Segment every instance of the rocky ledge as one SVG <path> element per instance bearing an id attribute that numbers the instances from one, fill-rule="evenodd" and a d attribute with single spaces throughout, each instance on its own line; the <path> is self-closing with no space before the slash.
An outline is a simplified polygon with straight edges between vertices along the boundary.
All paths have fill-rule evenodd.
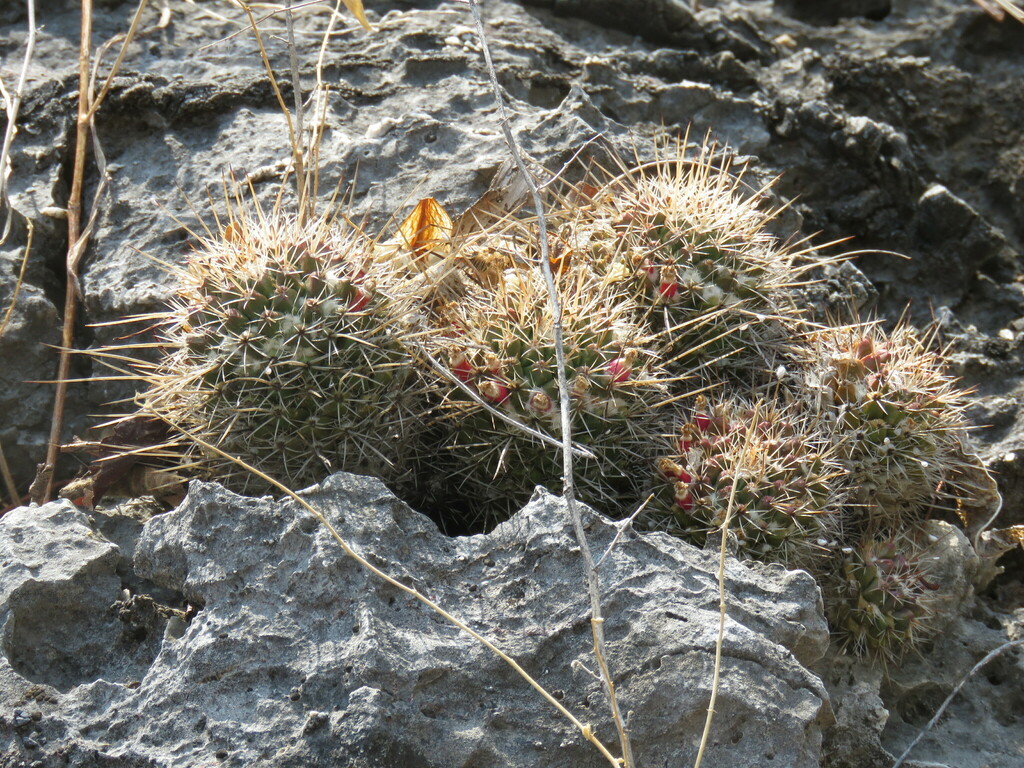
<path id="1" fill-rule="evenodd" d="M 237 496 L 214 484 L 195 484 L 179 508 L 141 523 L 137 508 L 90 515 L 65 502 L 12 511 L 0 523 L 2 637 L 0 696 L 9 706 L 0 725 L 0 764 L 15 766 L 458 766 L 601 766 L 607 763 L 589 743 L 504 662 L 430 609 L 361 568 L 298 504 Z M 497 643 L 608 745 L 617 741 L 594 665 L 582 561 L 561 499 L 540 492 L 520 513 L 488 535 L 450 539 L 371 479 L 339 473 L 305 495 L 371 563 L 426 595 Z M 666 536 L 625 534 L 601 565 L 612 669 L 641 766 L 692 763 L 708 706 L 719 617 L 717 557 Z M 808 575 L 776 566 L 746 566 L 729 559 L 722 671 L 708 765 L 818 766 L 831 709 L 822 681 L 808 669 L 822 658 L 829 643 L 817 587 Z M 604 552 L 619 529 L 587 509 L 585 521 L 595 552 Z"/>

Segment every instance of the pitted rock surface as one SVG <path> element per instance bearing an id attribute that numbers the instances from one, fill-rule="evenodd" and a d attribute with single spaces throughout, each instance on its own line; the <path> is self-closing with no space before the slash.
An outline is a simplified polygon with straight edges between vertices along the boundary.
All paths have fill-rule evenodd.
<path id="1" fill-rule="evenodd" d="M 65 675 L 71 686 L 30 678 L 6 653 L 0 664 L 7 688 L 35 689 L 26 726 L 4 721 L 2 765 L 41 760 L 43 765 L 228 766 L 601 766 L 605 759 L 500 659 L 423 604 L 372 575 L 347 556 L 313 517 L 295 503 L 239 497 L 214 484 L 194 484 L 179 509 L 149 519 L 135 547 L 135 576 L 180 595 L 197 610 L 181 633 L 164 632 L 149 666 L 127 679 L 81 671 Z M 614 749 L 615 735 L 594 669 L 583 568 L 562 499 L 540 493 L 522 512 L 489 534 L 452 540 L 392 496 L 378 480 L 337 474 L 306 496 L 369 562 L 421 591 L 494 641 Z M 601 566 L 611 664 L 640 765 L 692 763 L 708 703 L 718 619 L 717 557 L 663 535 L 624 535 Z M 776 567 L 749 568 L 729 560 L 722 677 L 707 764 L 817 766 L 830 709 L 821 681 L 806 668 L 822 657 L 828 642 L 818 591 L 809 575 Z M 118 550 L 90 530 L 83 514 L 64 504 L 19 510 L 0 523 L 0 539 L 11 573 L 27 573 L 43 550 L 14 547 L 26 521 L 37 543 L 53 520 L 64 526 L 40 584 L 60 579 L 100 593 L 95 608 L 117 599 L 118 584 L 101 581 L 114 567 Z M 591 545 L 600 554 L 616 534 L 614 525 L 585 509 Z M 107 661 L 113 667 L 120 648 L 111 643 Z M 82 643 L 95 630 L 76 624 Z"/>

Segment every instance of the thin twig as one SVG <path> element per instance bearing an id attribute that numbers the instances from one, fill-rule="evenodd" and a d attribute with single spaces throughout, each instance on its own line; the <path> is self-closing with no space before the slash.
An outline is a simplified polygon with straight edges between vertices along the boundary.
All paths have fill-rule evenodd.
<path id="1" fill-rule="evenodd" d="M 20 291 L 23 285 L 32 246 L 34 234 L 34 226 L 31 220 L 26 220 L 27 229 L 26 244 L 18 275 L 8 307 L 0 324 L 0 337 L 2 337 L 13 314 Z"/>
<path id="2" fill-rule="evenodd" d="M 654 493 L 650 493 L 647 497 L 628 518 L 616 523 L 617 531 L 613 539 L 595 564 L 595 568 L 600 568 L 602 564 L 610 555 L 627 531 L 632 529 L 632 526 L 635 520 L 647 506 L 654 497 Z"/>
<path id="3" fill-rule="evenodd" d="M 302 159 L 295 156 L 299 145 L 296 139 L 293 119 L 282 94 L 275 76 L 256 21 L 248 4 L 240 0 L 234 0 L 244 11 L 248 18 L 260 52 L 261 58 L 268 76 L 273 92 L 284 115 L 289 136 L 289 143 L 292 148 L 294 161 L 297 169 Z"/>
<path id="4" fill-rule="evenodd" d="M 297 52 L 295 43 L 292 7 L 292 0 L 287 0 L 286 11 L 287 37 L 293 92 L 293 98 L 295 105 L 295 129 L 293 151 L 295 159 L 295 170 L 298 201 L 297 205 L 299 221 L 304 221 L 307 215 L 307 196 L 309 192 L 305 168 L 304 139 L 304 108 Z"/>
<path id="5" fill-rule="evenodd" d="M 99 93 L 92 102 L 88 115 L 92 120 L 111 88 L 115 77 L 127 53 L 129 43 L 135 36 L 139 26 L 143 12 L 149 0 L 140 0 L 127 33 L 123 35 L 123 43 L 107 77 Z M 120 36 L 116 36 L 109 41 L 97 52 L 96 69 L 98 70 L 99 63 L 103 52 L 117 41 Z"/>
<path id="6" fill-rule="evenodd" d="M 625 768 L 633 768 L 635 764 L 627 731 L 620 712 L 611 673 L 607 665 L 599 578 L 576 502 L 574 488 L 570 398 L 567 380 L 561 306 L 548 255 L 548 234 L 543 202 L 539 188 L 523 157 L 521 150 L 511 128 L 511 124 L 490 52 L 477 0 L 468 0 L 475 23 L 491 85 L 499 112 L 499 122 L 514 162 L 531 192 L 538 223 L 540 266 L 545 279 L 553 321 L 553 331 L 560 402 L 563 472 L 563 494 L 585 565 L 591 608 L 591 621 L 595 655 L 601 672 L 601 677 L 618 735 Z"/>
<path id="7" fill-rule="evenodd" d="M 735 506 L 735 500 L 738 483 L 737 471 L 738 466 L 734 465 L 732 483 L 725 517 L 720 528 L 721 541 L 720 546 L 718 579 L 720 611 L 718 632 L 717 636 L 711 694 L 704 727 L 694 767 L 699 768 L 703 759 L 710 733 L 719 686 L 726 618 L 726 593 L 725 580 L 729 527 Z M 750 448 L 754 429 L 759 420 L 756 410 L 747 432 L 744 454 Z"/>
<path id="8" fill-rule="evenodd" d="M 0 205 L 6 209 L 5 221 L 0 238 L 0 245 L 7 240 L 13 219 L 13 212 L 8 193 L 8 181 L 11 173 L 10 164 L 10 150 L 17 132 L 17 119 L 24 92 L 29 68 L 34 52 L 36 37 L 35 10 L 34 0 L 27 0 L 28 20 L 28 29 L 25 54 L 22 67 L 13 94 L 9 94 L 0 79 L 0 94 L 4 98 L 7 117 L 7 124 L 0 156 Z"/>
<path id="9" fill-rule="evenodd" d="M 93 100 L 90 72 L 92 25 L 92 0 L 82 0 L 79 58 L 79 87 L 72 183 L 67 206 L 68 232 L 68 250 L 65 266 L 66 277 L 65 298 L 62 325 L 62 341 L 57 373 L 53 412 L 46 458 L 40 477 L 46 477 L 45 489 L 40 497 L 44 500 L 52 499 L 56 477 L 55 469 L 59 454 L 65 407 L 78 301 L 80 295 L 78 268 L 98 213 L 99 196 L 105 191 L 107 178 L 105 168 L 101 168 L 101 181 L 93 200 L 93 212 L 85 228 L 81 228 L 82 196 L 85 180 L 86 147 L 91 131 L 98 164 L 104 162 L 98 139 L 95 135 L 94 118 L 124 58 L 124 54 L 134 38 L 142 11 L 148 0 L 141 0 L 128 32 L 124 37 L 121 49 L 99 95 Z"/>
<path id="10" fill-rule="evenodd" d="M 79 251 L 80 239 L 81 206 L 89 122 L 89 61 L 91 53 L 92 13 L 92 0 L 82 0 L 79 57 L 79 85 L 75 148 L 72 176 L 72 184 L 67 205 L 68 225 L 68 251 L 66 265 L 66 280 L 62 335 L 62 349 L 59 357 L 54 405 L 47 455 L 43 470 L 49 474 L 43 495 L 43 500 L 50 500 L 53 495 L 55 470 L 60 446 L 68 378 L 71 356 L 67 351 L 74 346 L 74 329 L 77 307 L 77 255 Z"/>
<path id="11" fill-rule="evenodd" d="M 1005 651 L 1016 646 L 1024 645 L 1024 637 L 1003 644 L 990 652 L 972 667 L 970 671 L 958 682 L 931 719 L 921 730 L 895 762 L 891 768 L 900 768 L 912 750 L 927 733 L 930 729 L 934 727 L 952 701 L 969 679 L 984 666 Z"/>
<path id="12" fill-rule="evenodd" d="M 510 666 L 514 671 L 541 695 L 580 731 L 582 735 L 596 747 L 612 766 L 618 766 L 619 762 L 595 735 L 590 725 L 582 722 L 576 717 L 512 658 L 489 640 L 414 588 L 406 585 L 373 565 L 355 551 L 325 516 L 308 502 L 286 486 L 243 460 L 228 453 L 176 424 L 177 430 L 201 447 L 226 459 L 281 491 L 308 511 L 326 528 L 332 537 L 348 556 L 369 572 L 419 601 L 480 643 Z M 156 417 L 156 412 L 149 412 Z"/>

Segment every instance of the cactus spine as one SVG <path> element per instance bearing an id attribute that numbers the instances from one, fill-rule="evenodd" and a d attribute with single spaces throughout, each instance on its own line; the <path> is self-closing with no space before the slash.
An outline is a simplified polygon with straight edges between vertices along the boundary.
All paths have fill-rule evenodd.
<path id="1" fill-rule="evenodd" d="M 318 481 L 326 471 L 341 469 L 393 477 L 403 468 L 416 433 L 415 418 L 424 409 L 422 383 L 401 341 L 403 308 L 393 301 L 386 284 L 386 273 L 373 267 L 367 243 L 355 232 L 345 233 L 327 220 L 303 224 L 292 218 L 235 217 L 222 238 L 207 239 L 192 255 L 181 276 L 182 283 L 161 325 L 167 356 L 145 376 L 151 387 L 140 397 L 145 410 L 194 433 L 295 486 Z M 217 465 L 215 457 L 199 457 L 200 462 Z"/>
<path id="2" fill-rule="evenodd" d="M 451 387 L 446 399 L 443 446 L 436 450 L 446 471 L 454 475 L 462 496 L 478 514 L 506 516 L 528 499 L 535 485 L 557 486 L 562 473 L 559 450 L 490 413 L 489 407 L 551 437 L 560 439 L 559 397 L 551 312 L 544 283 L 538 269 L 515 268 L 506 270 L 493 288 L 481 288 L 441 312 L 433 346 L 463 387 Z M 575 271 L 562 275 L 562 317 L 574 440 L 597 455 L 595 460 L 577 459 L 577 483 L 584 499 L 618 512 L 623 506 L 622 492 L 632 504 L 641 450 L 654 432 L 659 404 L 667 397 L 658 364 L 646 346 L 647 338 L 631 320 L 632 308 L 626 298 L 612 294 L 586 272 Z"/>
<path id="3" fill-rule="evenodd" d="M 826 441 L 803 416 L 794 411 L 733 399 L 710 406 L 704 398 L 699 398 L 691 414 L 674 436 L 674 451 L 656 460 L 655 498 L 648 507 L 644 521 L 648 527 L 665 530 L 703 547 L 709 535 L 720 530 L 732 500 L 730 531 L 735 537 L 739 556 L 786 563 L 794 567 L 812 567 L 824 561 L 836 539 L 841 498 L 837 492 L 838 467 Z"/>

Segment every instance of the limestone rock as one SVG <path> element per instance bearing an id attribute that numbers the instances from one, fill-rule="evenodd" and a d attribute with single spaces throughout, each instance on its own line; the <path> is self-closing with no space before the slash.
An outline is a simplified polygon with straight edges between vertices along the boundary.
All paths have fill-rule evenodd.
<path id="1" fill-rule="evenodd" d="M 196 483 L 177 510 L 150 518 L 135 545 L 134 578 L 194 606 L 185 617 L 133 595 L 126 603 L 115 574 L 121 551 L 90 528 L 88 518 L 66 503 L 18 510 L 0 521 L 0 549 L 4 554 L 4 656 L 0 658 L 0 695 L 11 715 L 0 722 L 0 764 L 159 766 L 235 765 L 242 766 L 602 766 L 605 760 L 506 664 L 419 602 L 368 573 L 345 555 L 313 517 L 296 504 L 235 496 L 216 485 Z M 373 479 L 337 474 L 306 496 L 371 563 L 421 591 L 498 644 L 615 750 L 616 746 L 601 687 L 594 677 L 587 601 L 580 558 L 562 500 L 540 492 L 526 508 L 491 534 L 452 540 Z M 718 615 L 717 557 L 663 535 L 624 536 L 601 566 L 610 662 L 641 766 L 692 763 L 708 703 Z M 707 765 L 818 766 L 822 728 L 832 717 L 821 681 L 806 668 L 822 657 L 828 641 L 818 591 L 809 575 L 775 566 L 752 569 L 730 560 L 722 676 Z M 20 658 L 30 640 L 42 648 L 62 641 L 72 650 L 61 672 Z M 587 509 L 585 521 L 595 553 L 605 551 L 617 529 Z M 124 629 L 133 627 L 139 641 L 130 665 Z M 135 615 L 135 624 L 108 611 L 113 603 Z M 141 666 L 141 647 L 152 652 Z"/>

